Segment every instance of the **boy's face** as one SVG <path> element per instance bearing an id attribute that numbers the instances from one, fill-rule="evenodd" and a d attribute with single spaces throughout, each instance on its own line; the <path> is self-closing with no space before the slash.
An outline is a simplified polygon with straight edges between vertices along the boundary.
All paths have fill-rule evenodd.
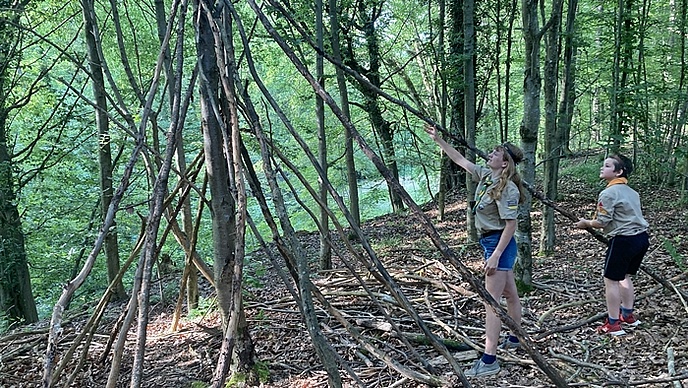
<path id="1" fill-rule="evenodd" d="M 599 177 L 608 181 L 618 177 L 621 175 L 621 171 L 615 171 L 615 160 L 610 158 L 605 159 L 601 168 Z"/>

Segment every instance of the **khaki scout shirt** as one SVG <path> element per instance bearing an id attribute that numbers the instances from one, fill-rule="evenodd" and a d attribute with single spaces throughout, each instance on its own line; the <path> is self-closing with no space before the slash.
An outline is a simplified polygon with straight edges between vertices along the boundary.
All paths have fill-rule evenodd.
<path id="1" fill-rule="evenodd" d="M 496 230 L 503 230 L 506 225 L 505 220 L 514 220 L 518 218 L 518 203 L 520 195 L 517 185 L 512 181 L 508 182 L 503 191 L 500 200 L 496 201 L 490 195 L 495 186 L 496 182 L 492 182 L 491 173 L 491 169 L 477 165 L 471 175 L 474 181 L 480 181 L 476 190 L 474 211 L 475 213 L 475 222 L 478 233 L 483 234 Z"/>
<path id="2" fill-rule="evenodd" d="M 608 237 L 612 237 L 621 235 L 626 236 L 633 236 L 648 230 L 649 225 L 642 215 L 640 199 L 638 193 L 627 185 L 627 180 L 624 178 L 618 178 L 609 182 L 606 188 L 599 194 L 596 212 L 596 218 L 599 223 L 603 225 L 603 233 Z"/>

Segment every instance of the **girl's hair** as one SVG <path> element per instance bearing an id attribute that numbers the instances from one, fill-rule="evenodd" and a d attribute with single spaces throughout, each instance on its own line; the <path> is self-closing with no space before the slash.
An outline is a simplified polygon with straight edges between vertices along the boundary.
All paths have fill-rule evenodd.
<path id="1" fill-rule="evenodd" d="M 614 160 L 614 171 L 622 171 L 620 177 L 628 178 L 628 177 L 634 170 L 632 162 L 629 158 L 620 154 L 614 154 L 608 157 Z"/>
<path id="2" fill-rule="evenodd" d="M 502 171 L 501 176 L 494 189 L 491 193 L 492 198 L 496 200 L 500 200 L 503 189 L 506 187 L 508 180 L 514 181 L 519 191 L 519 203 L 525 202 L 525 190 L 523 186 L 522 180 L 516 168 L 516 165 L 523 160 L 524 155 L 522 150 L 518 147 L 508 142 L 494 148 L 495 150 L 503 152 L 503 159 L 507 162 L 507 166 Z"/>

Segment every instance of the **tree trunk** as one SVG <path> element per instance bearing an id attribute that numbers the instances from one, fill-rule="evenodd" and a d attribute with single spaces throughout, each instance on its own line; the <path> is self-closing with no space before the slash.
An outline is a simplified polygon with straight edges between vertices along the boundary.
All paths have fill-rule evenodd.
<path id="1" fill-rule="evenodd" d="M 545 126 L 543 146 L 544 162 L 544 177 L 543 184 L 546 197 L 556 200 L 558 189 L 558 171 L 562 146 L 558 132 L 557 117 L 557 93 L 560 53 L 560 35 L 563 0 L 554 0 L 552 6 L 548 29 L 546 35 L 546 56 L 544 74 L 544 92 Z M 549 256 L 554 250 L 556 240 L 554 218 L 554 210 L 550 207 L 543 207 L 543 220 L 541 224 L 540 254 Z"/>
<path id="2" fill-rule="evenodd" d="M 231 301 L 231 277 L 224 276 L 227 265 L 234 262 L 235 246 L 235 219 L 236 205 L 230 191 L 228 162 L 223 151 L 224 140 L 222 130 L 223 123 L 218 121 L 218 117 L 215 113 L 220 99 L 220 71 L 217 64 L 216 54 L 214 49 L 215 41 L 211 28 L 213 22 L 209 18 L 204 10 L 199 8 L 198 15 L 193 19 L 197 21 L 197 50 L 199 61 L 199 69 L 201 84 L 200 89 L 201 125 L 204 139 L 203 143 L 206 169 L 209 179 L 209 186 L 211 197 L 211 207 L 214 262 L 214 277 L 218 294 L 218 304 L 222 312 L 223 323 L 226 327 L 229 316 Z M 212 7 L 212 3 L 204 6 Z M 222 118 L 228 120 L 228 116 Z"/>
<path id="3" fill-rule="evenodd" d="M 353 139 L 348 127 L 345 130 L 345 155 L 347 176 L 347 180 L 349 191 L 349 210 L 355 222 L 356 226 L 360 226 L 360 209 L 358 187 L 358 176 L 356 170 L 354 156 Z M 337 5 L 337 0 L 329 0 L 330 32 L 332 51 L 332 55 L 335 60 L 341 63 L 342 59 L 340 45 L 340 33 L 339 14 L 340 10 Z M 335 70 L 340 99 L 340 105 L 345 117 L 350 118 L 349 103 L 347 85 L 344 71 L 337 66 Z"/>
<path id="4" fill-rule="evenodd" d="M 446 60 L 447 65 L 444 72 L 444 76 L 447 80 L 450 96 L 449 102 L 450 120 L 450 131 L 465 139 L 465 110 L 464 70 L 465 62 L 461 59 L 464 53 L 463 10 L 463 0 L 451 0 L 449 8 L 450 12 L 449 56 Z M 448 192 L 458 190 L 466 185 L 466 175 L 465 170 L 449 159 L 446 154 L 442 152 L 441 161 L 440 184 L 440 196 L 437 201 L 441 203 L 445 201 L 444 197 Z M 472 214 L 467 213 L 467 221 L 469 230 L 475 230 L 475 225 Z M 470 153 L 466 152 L 463 146 L 448 139 L 454 147 L 463 151 L 470 159 Z M 466 187 L 467 197 L 471 199 L 475 189 L 475 185 Z"/>
<path id="5" fill-rule="evenodd" d="M 445 55 L 446 49 L 445 35 L 446 21 L 446 0 L 439 0 L 438 5 L 439 10 L 438 19 L 438 48 L 435 54 L 436 61 L 440 71 L 436 72 L 439 78 L 435 77 L 433 83 L 440 83 L 438 114 L 440 125 L 445 129 L 448 120 L 447 113 L 449 86 L 449 58 Z M 453 163 L 448 158 L 445 153 L 440 152 L 440 164 L 439 187 L 437 198 L 438 214 L 438 221 L 444 220 L 445 209 L 450 180 L 449 182 L 450 167 Z"/>
<path id="6" fill-rule="evenodd" d="M 0 90 L 3 94 L 3 105 L 0 109 L 0 238 L 2 242 L 2 249 L 0 249 L 0 313 L 4 314 L 10 326 L 16 323 L 33 323 L 38 321 L 38 316 L 34 298 L 32 294 L 31 282 L 25 247 L 25 239 L 17 206 L 16 194 L 14 190 L 14 177 L 12 165 L 12 157 L 7 147 L 6 118 L 7 112 L 4 107 L 4 83 L 0 86 Z M 0 82 L 4 81 L 4 72 L 0 76 Z"/>
<path id="7" fill-rule="evenodd" d="M 10 325 L 17 323 L 32 323 L 38 321 L 38 317 L 35 301 L 33 297 L 25 244 L 25 238 L 17 205 L 15 173 L 13 163 L 13 150 L 8 148 L 7 120 L 9 112 L 8 107 L 12 105 L 8 100 L 11 91 L 7 76 L 16 70 L 14 64 L 22 52 L 15 51 L 18 46 L 16 41 L 19 37 L 19 17 L 24 5 L 3 1 L 2 6 L 7 9 L 0 19 L 0 36 L 4 37 L 0 45 L 0 206 L 0 240 L 2 244 L 0 248 L 0 316 L 4 315 Z M 4 15 L 11 15 L 9 19 Z"/>
<path id="8" fill-rule="evenodd" d="M 568 6 L 566 28 L 564 43 L 564 53 L 563 60 L 564 70 L 563 91 L 562 89 L 559 111 L 558 129 L 557 133 L 561 137 L 560 142 L 562 149 L 560 155 L 567 155 L 571 153 L 570 148 L 570 139 L 571 125 L 575 106 L 576 96 L 575 90 L 576 72 L 577 45 L 575 37 L 575 31 L 577 8 L 578 0 L 570 0 Z"/>
<path id="9" fill-rule="evenodd" d="M 501 60 L 501 48 L 502 44 L 501 25 L 501 21 L 498 16 L 497 29 L 497 64 L 504 64 L 504 79 L 502 82 L 502 71 L 496 71 L 497 83 L 497 105 L 501 140 L 505 141 L 509 139 L 510 95 L 512 55 L 514 27 L 516 21 L 517 9 L 517 0 L 509 0 L 508 13 L 508 23 L 506 27 L 506 51 L 505 58 Z M 500 15 L 501 5 L 497 7 L 497 15 Z M 504 100 L 502 103 L 502 95 Z"/>
<path id="10" fill-rule="evenodd" d="M 368 56 L 367 61 L 369 67 L 363 67 L 356 61 L 353 51 L 349 51 L 347 64 L 364 76 L 376 87 L 382 87 L 380 73 L 382 60 L 375 23 L 381 14 L 381 2 L 376 0 L 372 2 L 359 2 L 358 17 L 362 18 L 361 22 Z M 399 171 L 395 153 L 393 128 L 391 123 L 384 118 L 379 95 L 365 85 L 358 85 L 358 87 L 364 97 L 364 110 L 368 113 L 373 129 L 380 138 L 384 162 L 397 181 L 399 181 Z M 393 213 L 404 210 L 404 204 L 399 195 L 388 184 L 388 190 Z"/>
<path id="11" fill-rule="evenodd" d="M 520 130 L 521 142 L 521 147 L 524 152 L 524 159 L 521 165 L 521 173 L 524 180 L 531 183 L 535 181 L 535 159 L 540 118 L 540 94 L 541 86 L 540 63 L 540 41 L 538 17 L 538 4 L 536 0 L 523 0 L 522 6 L 523 14 L 523 27 L 525 42 L 525 52 L 529 54 L 525 58 L 524 91 L 524 115 Z M 532 286 L 532 222 L 530 214 L 532 203 L 532 196 L 526 192 L 526 200 L 519 208 L 519 221 L 517 234 L 518 242 L 518 260 L 514 269 L 517 282 L 521 291 L 529 290 Z"/>
<path id="12" fill-rule="evenodd" d="M 198 278 L 198 270 L 193 263 L 192 257 L 194 253 L 185 248 L 185 265 L 191 267 L 184 272 L 187 273 L 186 282 L 187 308 L 189 311 L 197 308 L 199 299 Z M 168 42 L 164 49 L 163 60 L 164 73 L 167 80 L 167 94 L 170 106 L 170 111 L 174 111 L 173 100 L 175 95 L 181 96 L 181 91 L 176 90 L 179 81 L 173 72 L 171 53 Z M 184 237 L 184 241 L 189 241 L 193 231 L 193 222 L 190 197 L 186 195 L 182 203 L 181 216 L 181 224 Z M 179 139 L 177 146 L 176 162 L 179 175 L 180 184 L 185 185 L 189 183 L 181 183 L 188 178 L 183 134 L 183 130 L 179 135 Z M 155 0 L 156 20 L 158 31 L 158 38 L 161 44 L 165 41 L 165 36 L 167 33 L 167 20 L 164 1 L 160 0 Z"/>
<path id="13" fill-rule="evenodd" d="M 324 270 L 332 268 L 331 248 L 329 242 L 330 238 L 329 225 L 329 217 L 325 207 L 322 207 L 320 214 L 320 241 L 319 264 L 320 269 Z M 318 138 L 319 142 L 318 147 L 320 166 L 327 176 L 328 168 L 327 137 L 325 123 L 324 103 L 321 97 L 316 95 L 316 114 L 318 126 Z M 316 32 L 316 39 L 319 50 L 324 53 L 323 20 L 323 0 L 315 0 Z M 316 76 L 321 86 L 325 89 L 324 65 L 323 57 L 319 52 L 316 56 Z M 328 200 L 328 191 L 323 182 L 321 182 L 319 195 L 322 202 L 327 206 Z"/>
<path id="14" fill-rule="evenodd" d="M 635 5 L 633 0 L 618 0 L 613 75 L 612 98 L 611 107 L 612 115 L 611 128 L 608 140 L 608 150 L 613 153 L 618 152 L 622 143 L 628 124 L 628 118 L 631 108 L 626 104 L 629 104 L 626 94 L 626 89 L 631 71 L 634 35 L 633 30 L 632 12 L 635 12 Z"/>
<path id="15" fill-rule="evenodd" d="M 100 36 L 96 21 L 94 5 L 92 0 L 82 0 L 82 7 L 84 18 L 84 30 L 88 53 L 89 63 L 94 101 L 96 106 L 96 124 L 99 135 L 99 158 L 101 201 L 101 215 L 104 220 L 113 196 L 113 170 L 110 144 L 109 123 L 107 105 L 107 94 L 104 81 L 102 61 L 99 52 Z M 120 269 L 116 220 L 113 220 L 113 226 L 108 232 L 105 239 L 104 248 L 106 258 L 108 277 L 108 281 L 111 282 L 116 279 Z M 113 300 L 124 300 L 127 296 L 122 281 L 118 280 L 115 284 Z"/>
<path id="16" fill-rule="evenodd" d="M 225 334 L 212 383 L 212 387 L 223 387 L 228 369 L 240 372 L 245 376 L 253 371 L 255 354 L 244 314 L 242 298 L 242 278 L 245 246 L 244 237 L 247 210 L 241 163 L 241 143 L 239 130 L 235 81 L 237 74 L 234 61 L 235 54 L 232 43 L 234 19 L 238 22 L 230 5 L 216 7 L 213 3 L 200 2 L 194 4 L 195 11 L 197 50 L 201 83 L 201 111 L 205 162 L 210 187 L 214 259 L 214 275 L 218 300 L 223 320 L 223 329 Z M 236 198 L 231 195 L 236 192 Z"/>
<path id="17" fill-rule="evenodd" d="M 464 86 L 464 119 L 465 123 L 464 128 L 465 132 L 464 137 L 469 144 L 475 144 L 476 136 L 476 102 L 475 79 L 475 55 L 476 35 L 474 19 L 475 17 L 475 4 L 474 0 L 463 0 L 463 20 L 464 42 L 463 64 Z M 469 236 L 471 241 L 477 241 L 478 237 L 471 205 L 466 212 Z M 465 174 L 465 182 L 467 189 L 467 198 L 473 198 L 477 185 L 473 180 L 471 174 Z M 475 162 L 475 155 L 473 151 L 466 149 L 465 153 L 468 159 Z M 472 200 L 467 203 L 471 204 Z"/>

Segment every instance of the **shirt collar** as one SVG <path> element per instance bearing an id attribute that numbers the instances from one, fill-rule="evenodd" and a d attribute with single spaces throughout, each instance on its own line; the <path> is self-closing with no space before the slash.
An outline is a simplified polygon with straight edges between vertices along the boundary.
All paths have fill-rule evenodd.
<path id="1" fill-rule="evenodd" d="M 618 184 L 627 184 L 628 182 L 627 178 L 623 177 L 619 177 L 621 178 L 615 178 L 608 182 L 607 186 L 605 187 L 609 187 Z"/>

